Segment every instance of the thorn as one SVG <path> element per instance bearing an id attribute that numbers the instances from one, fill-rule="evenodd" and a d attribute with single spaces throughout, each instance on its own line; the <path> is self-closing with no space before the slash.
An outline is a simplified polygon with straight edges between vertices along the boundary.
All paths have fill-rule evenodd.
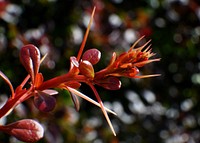
<path id="1" fill-rule="evenodd" d="M 93 19 L 96 7 L 94 7 L 92 12 L 88 26 L 83 39 L 82 43 L 77 56 L 77 61 L 81 60 L 80 59 L 85 46 L 87 38 L 89 34 L 89 32 Z"/>

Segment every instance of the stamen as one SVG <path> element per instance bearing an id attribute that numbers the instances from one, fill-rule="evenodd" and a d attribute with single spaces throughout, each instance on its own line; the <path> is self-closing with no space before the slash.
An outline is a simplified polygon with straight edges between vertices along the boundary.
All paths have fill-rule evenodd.
<path id="1" fill-rule="evenodd" d="M 142 52 L 148 52 L 149 51 L 150 52 L 151 51 L 150 46 L 151 48 L 151 44 Z"/>
<path id="2" fill-rule="evenodd" d="M 143 36 L 140 38 L 135 42 L 134 43 L 131 47 L 128 52 L 130 52 L 142 39 L 146 36 Z"/>
<path id="3" fill-rule="evenodd" d="M 145 47 L 152 41 L 150 40 L 148 41 L 143 45 L 135 50 L 139 51 L 143 51 L 141 50 L 144 49 L 144 47 Z"/>
<path id="4" fill-rule="evenodd" d="M 157 61 L 160 61 L 160 59 L 153 59 L 149 60 L 143 61 L 135 63 L 134 62 L 134 66 L 138 66 L 146 64 Z"/>

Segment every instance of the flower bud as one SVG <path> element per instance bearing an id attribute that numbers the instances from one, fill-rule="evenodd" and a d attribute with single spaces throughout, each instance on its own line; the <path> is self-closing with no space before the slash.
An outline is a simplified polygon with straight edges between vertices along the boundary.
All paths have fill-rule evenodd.
<path id="1" fill-rule="evenodd" d="M 42 138 L 44 134 L 44 130 L 42 126 L 37 122 L 33 120 L 29 119 L 24 119 L 7 125 L 5 126 L 1 126 L 1 128 L 0 129 L 5 132 L 15 137 L 19 140 L 25 142 L 32 142 L 30 143 L 36 142 Z"/>

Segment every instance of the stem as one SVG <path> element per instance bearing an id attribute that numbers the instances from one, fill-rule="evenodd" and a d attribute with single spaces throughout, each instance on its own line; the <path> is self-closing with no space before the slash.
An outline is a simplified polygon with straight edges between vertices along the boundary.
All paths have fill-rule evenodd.
<path id="1" fill-rule="evenodd" d="M 61 75 L 48 80 L 43 82 L 38 88 L 38 90 L 46 90 L 44 89 L 54 88 L 58 86 L 62 83 L 69 81 L 73 79 L 73 77 L 70 73 L 66 73 L 68 74 Z"/>
<path id="2" fill-rule="evenodd" d="M 16 98 L 9 98 L 5 105 L 0 109 L 0 118 L 2 118 L 2 117 L 7 115 L 11 112 L 13 108 L 17 106 L 19 104 L 26 100 L 32 96 L 31 93 L 33 89 L 31 86 L 31 88 L 24 93 L 25 92 L 23 92 L 18 95 L 13 96 Z"/>
<path id="3" fill-rule="evenodd" d="M 8 126 L 0 125 L 0 131 L 6 132 L 6 133 L 10 131 L 10 128 L 6 127 Z"/>
<path id="4" fill-rule="evenodd" d="M 65 83 L 69 81 L 77 81 L 86 82 L 87 80 L 85 76 L 81 75 L 74 75 L 70 73 L 66 73 L 66 74 L 58 76 L 43 82 L 37 89 L 38 90 L 43 90 L 51 88 L 55 88 L 59 86 L 60 84 Z"/>
<path id="5" fill-rule="evenodd" d="M 109 66 L 95 73 L 94 81 L 95 80 L 102 79 L 108 76 L 113 73 L 116 73 L 117 71 L 117 70 L 114 66 L 110 65 L 112 66 Z"/>

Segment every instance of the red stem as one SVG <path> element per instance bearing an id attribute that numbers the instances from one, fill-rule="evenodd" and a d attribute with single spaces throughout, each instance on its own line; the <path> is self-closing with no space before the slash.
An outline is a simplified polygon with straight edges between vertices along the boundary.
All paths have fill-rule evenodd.
<path id="1" fill-rule="evenodd" d="M 51 88 L 55 88 L 59 86 L 60 84 L 65 83 L 69 81 L 73 81 L 71 80 L 81 82 L 85 82 L 88 80 L 84 77 L 86 76 L 80 75 L 74 75 L 70 73 L 66 73 L 68 74 L 61 75 L 54 78 L 48 80 L 42 83 L 37 89 L 38 90 L 43 90 Z"/>
<path id="2" fill-rule="evenodd" d="M 33 89 L 32 86 L 31 88 L 24 93 L 25 92 L 21 92 L 19 95 L 15 95 L 15 98 L 9 98 L 5 105 L 0 109 L 0 118 L 1 118 L 7 114 L 8 114 L 10 110 L 11 110 L 16 106 L 22 102 L 26 100 L 32 96 L 31 94 Z"/>

